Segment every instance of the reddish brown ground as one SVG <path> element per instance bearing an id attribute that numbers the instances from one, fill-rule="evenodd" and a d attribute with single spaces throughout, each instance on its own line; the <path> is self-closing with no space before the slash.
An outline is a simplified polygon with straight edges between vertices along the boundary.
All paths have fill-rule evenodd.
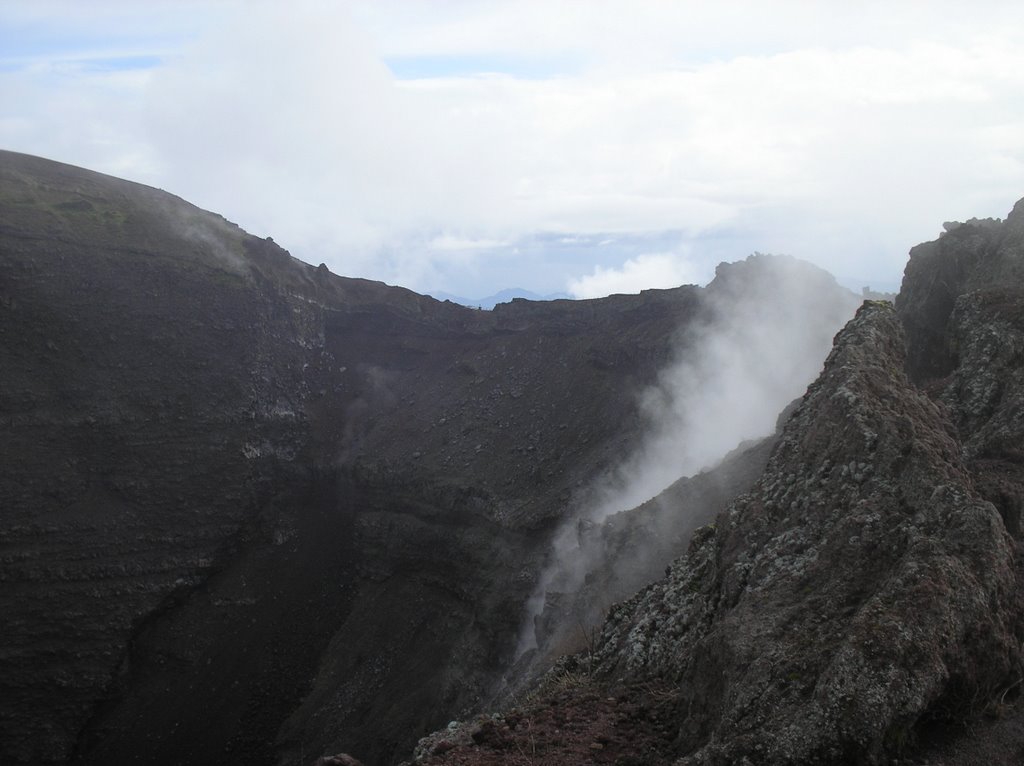
<path id="1" fill-rule="evenodd" d="M 1019 699 L 1012 705 L 1001 705 L 987 715 L 969 723 L 944 727 L 935 727 L 930 731 L 922 733 L 919 750 L 912 762 L 929 766 L 1019 766 L 1024 763 L 1024 701 Z"/>
<path id="2" fill-rule="evenodd" d="M 421 743 L 430 754 L 418 762 L 424 766 L 518 766 L 606 764 L 617 766 L 668 766 L 672 763 L 671 744 L 674 732 L 674 695 L 665 687 L 638 685 L 612 691 L 600 689 L 585 679 L 572 678 L 550 685 L 531 701 L 500 716 L 482 717 L 451 730 L 432 735 L 428 742 Z"/>
<path id="3" fill-rule="evenodd" d="M 604 764 L 615 766 L 668 766 L 676 760 L 672 752 L 674 725 L 678 723 L 674 694 L 668 687 L 637 685 L 614 691 L 602 690 L 588 680 L 566 676 L 534 697 L 531 701 L 502 715 L 483 716 L 447 731 L 437 733 L 421 743 L 420 753 L 427 753 L 415 766 L 577 766 Z M 935 724 L 920 733 L 919 746 L 897 763 L 919 766 L 1019 766 L 1024 764 L 1024 703 L 1002 706 L 998 716 L 983 716 L 968 724 L 944 727 Z"/>

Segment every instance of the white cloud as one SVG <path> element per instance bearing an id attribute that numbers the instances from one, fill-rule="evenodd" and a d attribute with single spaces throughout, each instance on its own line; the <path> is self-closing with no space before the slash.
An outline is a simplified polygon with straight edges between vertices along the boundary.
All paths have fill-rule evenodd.
<path id="1" fill-rule="evenodd" d="M 440 251 L 473 251 L 486 250 L 508 246 L 509 242 L 501 240 L 466 238 L 447 234 L 433 238 L 428 246 L 431 250 Z"/>
<path id="2" fill-rule="evenodd" d="M 140 51 L 147 42 L 164 57 L 161 65 L 135 71 L 96 71 L 44 46 L 0 70 L 0 144 L 153 183 L 223 214 L 260 235 L 270 234 L 307 261 L 326 261 L 333 271 L 424 287 L 461 265 L 480 282 L 473 294 L 506 286 L 486 282 L 496 259 L 513 257 L 510 249 L 490 248 L 490 261 L 457 257 L 444 241 L 509 242 L 547 232 L 571 236 L 674 232 L 701 269 L 709 257 L 736 259 L 756 250 L 798 254 L 844 275 L 896 279 L 910 245 L 935 235 L 943 219 L 1005 214 L 1024 186 L 1024 11 L 1015 4 L 866 4 L 849 11 L 831 3 L 621 3 L 595 3 L 317 3 L 233 3 L 188 5 L 189 19 L 174 18 L 174 3 L 161 4 L 157 18 L 175 34 L 159 38 L 132 3 L 99 4 L 83 15 L 71 4 L 6 3 L 0 17 L 11 29 L 36 28 L 64 8 L 70 26 L 104 50 Z M 386 67 L 385 58 L 436 55 L 492 57 L 501 54 L 575 62 L 556 77 L 528 79 L 505 74 L 398 81 Z M 560 289 L 567 272 L 534 270 L 537 291 Z M 99 39 L 124 19 L 131 38 Z M 568 272 L 581 274 L 615 257 L 603 254 Z M 650 264 L 633 272 L 660 275 Z"/>
<path id="3" fill-rule="evenodd" d="M 574 298 L 592 298 L 621 293 L 637 293 L 644 289 L 655 288 L 667 288 L 706 282 L 708 277 L 699 273 L 697 268 L 682 256 L 668 253 L 642 255 L 628 260 L 619 269 L 596 266 L 591 274 L 570 280 L 567 290 Z"/>
<path id="4" fill-rule="evenodd" d="M 766 3 L 755 0 L 727 0 L 714 4 L 692 0 L 563 0 L 555 4 L 544 0 L 507 0 L 487 3 L 462 1 L 426 4 L 412 0 L 376 0 L 355 5 L 358 20 L 374 35 L 387 56 L 485 55 L 497 52 L 531 57 L 578 52 L 588 66 L 635 70 L 730 59 L 745 55 L 756 57 L 814 46 L 832 49 L 869 45 L 898 46 L 916 38 L 959 43 L 985 29 L 1004 37 L 1020 33 L 1024 11 L 1013 0 L 983 1 L 969 5 L 953 0 L 902 0 L 898 4 L 873 0 L 851 5 L 785 0 Z"/>

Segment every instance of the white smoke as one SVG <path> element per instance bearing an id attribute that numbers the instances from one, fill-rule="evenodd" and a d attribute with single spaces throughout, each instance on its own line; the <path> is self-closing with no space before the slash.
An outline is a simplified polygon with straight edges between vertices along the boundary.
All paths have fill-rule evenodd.
<path id="1" fill-rule="evenodd" d="M 579 589 L 587 573 L 602 565 L 580 551 L 579 530 L 653 498 L 678 479 L 712 467 L 744 441 L 771 435 L 780 412 L 807 389 L 819 372 L 835 334 L 852 314 L 858 302 L 854 295 L 838 287 L 831 276 L 817 268 L 791 258 L 755 254 L 742 263 L 721 265 L 704 293 L 705 309 L 699 319 L 681 332 L 676 359 L 661 373 L 656 384 L 639 394 L 647 431 L 639 448 L 597 486 L 589 489 L 577 514 L 564 525 L 553 541 L 551 561 L 527 607 L 527 621 L 520 640 L 520 652 L 535 646 L 534 619 L 544 608 L 547 592 L 572 593 Z M 673 513 L 685 514 L 687 509 L 678 507 Z"/>
<path id="2" fill-rule="evenodd" d="M 684 284 L 695 284 L 702 281 L 700 270 L 683 255 L 675 253 L 650 253 L 628 259 L 619 269 L 596 266 L 591 274 L 570 280 L 567 291 L 577 299 L 597 298 L 617 293 L 634 293 L 651 288 L 669 288 Z"/>
<path id="3" fill-rule="evenodd" d="M 641 448 L 618 468 L 616 476 L 604 490 L 602 501 L 591 510 L 591 520 L 600 521 L 612 513 L 637 506 L 662 491 L 675 480 L 712 467 L 744 440 L 768 436 L 774 429 L 777 415 L 815 379 L 831 346 L 833 336 L 852 315 L 857 298 L 836 299 L 844 294 L 824 272 L 792 258 L 754 255 L 743 264 L 720 267 L 718 278 L 708 287 L 709 315 L 683 336 L 677 361 L 661 373 L 658 383 L 641 394 L 641 404 L 649 429 Z M 755 274 L 741 275 L 740 269 L 750 266 Z"/>

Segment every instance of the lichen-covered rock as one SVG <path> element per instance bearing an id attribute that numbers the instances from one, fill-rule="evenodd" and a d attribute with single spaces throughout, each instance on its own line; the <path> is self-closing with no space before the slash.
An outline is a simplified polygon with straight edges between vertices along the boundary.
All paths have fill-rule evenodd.
<path id="1" fill-rule="evenodd" d="M 866 303 L 839 337 L 823 373 L 790 420 L 761 480 L 710 528 L 695 537 L 688 555 L 673 564 L 666 578 L 617 608 L 606 623 L 599 651 L 599 670 L 609 678 L 673 678 L 681 693 L 678 750 L 685 764 L 769 763 L 880 762 L 905 744 L 916 721 L 929 713 L 959 711 L 999 690 L 1020 668 L 1014 544 L 994 506 L 977 495 L 946 409 L 917 390 L 906 377 L 903 335 L 898 316 L 888 304 Z"/>
<path id="2" fill-rule="evenodd" d="M 950 319 L 950 335 L 959 355 L 959 364 L 942 393 L 942 399 L 950 408 L 963 442 L 964 453 L 975 479 L 975 489 L 997 507 L 1008 530 L 1019 539 L 1021 532 L 1021 518 L 1024 513 L 1024 377 L 1020 374 L 1024 361 L 1024 298 L 1019 287 L 1015 291 L 1008 286 L 979 290 L 959 297 Z"/>

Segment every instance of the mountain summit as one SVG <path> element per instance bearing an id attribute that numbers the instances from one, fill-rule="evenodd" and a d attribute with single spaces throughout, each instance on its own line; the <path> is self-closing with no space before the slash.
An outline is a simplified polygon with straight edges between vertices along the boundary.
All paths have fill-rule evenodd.
<path id="1" fill-rule="evenodd" d="M 5 450 L 0 482 L 0 762 L 16 764 L 310 764 L 323 754 L 345 752 L 371 766 L 413 757 L 421 763 L 882 763 L 909 753 L 940 727 L 1012 705 L 1020 691 L 1022 616 L 1018 549 L 1024 488 L 1022 398 L 1024 203 L 1005 222 L 970 221 L 913 250 L 897 305 L 858 301 L 821 270 L 793 259 L 759 256 L 720 266 L 712 284 L 585 301 L 513 301 L 482 312 L 305 264 L 283 249 L 165 192 L 39 158 L 0 152 L 0 411 Z"/>

